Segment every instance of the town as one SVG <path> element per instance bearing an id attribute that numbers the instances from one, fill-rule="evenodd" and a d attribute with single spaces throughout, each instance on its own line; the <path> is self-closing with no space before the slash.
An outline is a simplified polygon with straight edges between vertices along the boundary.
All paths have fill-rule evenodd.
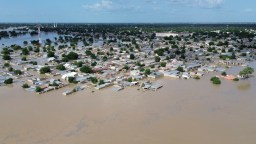
<path id="1" fill-rule="evenodd" d="M 186 25 L 182 26 L 168 25 L 139 25 L 97 24 L 47 24 L 37 25 L 33 24 L 7 25 L 1 24 L 0 40 L 10 39 L 20 37 L 27 35 L 36 37 L 36 40 L 25 40 L 21 43 L 13 44 L 7 44 L 1 43 L 0 82 L 0 86 L 5 86 L 11 84 L 19 84 L 27 91 L 42 94 L 55 90 L 60 90 L 60 94 L 67 95 L 90 88 L 91 92 L 112 86 L 112 91 L 119 91 L 129 87 L 135 87 L 139 90 L 151 90 L 155 91 L 165 86 L 154 81 L 157 79 L 167 77 L 171 79 L 191 79 L 200 80 L 203 76 L 213 72 L 218 74 L 210 80 L 215 84 L 221 84 L 221 80 L 227 80 L 238 81 L 241 79 L 248 78 L 255 70 L 247 65 L 256 60 L 256 30 L 248 25 L 241 27 L 234 25 L 227 26 L 225 25 L 194 26 Z M 239 66 L 245 68 L 237 75 L 225 72 L 230 68 L 234 66 Z M 56 37 L 43 39 L 42 34 L 57 34 Z"/>

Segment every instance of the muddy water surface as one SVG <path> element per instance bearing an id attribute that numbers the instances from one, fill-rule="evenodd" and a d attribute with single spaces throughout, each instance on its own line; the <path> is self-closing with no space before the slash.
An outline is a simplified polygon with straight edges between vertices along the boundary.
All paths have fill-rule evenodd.
<path id="1" fill-rule="evenodd" d="M 238 82 L 228 81 L 222 81 L 221 86 L 214 86 L 209 81 L 211 74 L 200 80 L 185 80 L 161 79 L 157 81 L 165 86 L 160 90 L 155 92 L 148 91 L 148 92 L 139 91 L 135 88 L 128 88 L 120 92 L 114 92 L 110 89 L 107 89 L 93 93 L 89 89 L 67 97 L 61 95 L 64 89 L 46 94 L 42 95 L 36 95 L 26 92 L 16 85 L 12 88 L 6 87 L 0 87 L 0 144 L 86 144 L 151 144 L 218 144 L 256 144 L 256 79 L 254 78 Z"/>

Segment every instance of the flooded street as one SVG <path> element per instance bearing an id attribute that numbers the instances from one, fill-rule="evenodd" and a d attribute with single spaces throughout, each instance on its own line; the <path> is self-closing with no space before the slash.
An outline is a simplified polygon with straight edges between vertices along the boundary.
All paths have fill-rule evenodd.
<path id="1" fill-rule="evenodd" d="M 200 80 L 176 80 L 165 78 L 157 81 L 165 86 L 158 91 L 154 92 L 150 91 L 139 91 L 135 88 L 128 88 L 120 92 L 114 92 L 110 89 L 106 89 L 93 93 L 88 89 L 70 96 L 62 96 L 63 89 L 42 95 L 36 95 L 26 92 L 19 86 L 14 85 L 14 88 L 0 87 L 0 144 L 54 144 L 58 143 L 67 144 L 73 143 L 80 144 L 88 143 L 93 144 L 99 144 L 103 143 L 112 144 L 154 144 L 158 143 L 165 144 L 169 143 L 182 144 L 242 144 L 240 143 L 253 144 L 256 142 L 256 104 L 256 81 L 255 77 L 250 79 L 237 82 L 222 80 L 222 84 L 219 86 L 212 85 L 209 79 L 212 75 L 208 75 Z"/>

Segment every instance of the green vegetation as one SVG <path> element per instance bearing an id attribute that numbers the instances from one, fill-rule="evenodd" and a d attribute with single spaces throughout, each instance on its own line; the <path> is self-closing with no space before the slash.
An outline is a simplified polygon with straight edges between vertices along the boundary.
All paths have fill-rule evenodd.
<path id="1" fill-rule="evenodd" d="M 150 75 L 151 71 L 150 69 L 146 69 L 145 71 L 145 75 Z"/>
<path id="2" fill-rule="evenodd" d="M 24 55 L 21 59 L 23 61 L 27 61 L 27 59 Z"/>
<path id="3" fill-rule="evenodd" d="M 184 68 L 182 67 L 178 67 L 176 70 L 180 72 L 184 72 Z"/>
<path id="4" fill-rule="evenodd" d="M 43 90 L 43 88 L 42 88 L 38 86 L 37 86 L 35 90 L 37 92 L 42 92 Z"/>
<path id="5" fill-rule="evenodd" d="M 221 75 L 223 76 L 227 76 L 227 73 L 226 72 L 222 72 Z"/>
<path id="6" fill-rule="evenodd" d="M 233 81 L 239 81 L 239 78 L 234 78 Z"/>
<path id="7" fill-rule="evenodd" d="M 9 78 L 5 80 L 4 83 L 7 84 L 12 84 L 13 83 L 13 79 L 11 78 Z"/>
<path id="8" fill-rule="evenodd" d="M 162 67 L 166 67 L 166 62 L 161 62 L 160 65 Z"/>
<path id="9" fill-rule="evenodd" d="M 161 60 L 159 56 L 156 56 L 155 58 L 155 62 L 160 62 L 160 60 Z"/>
<path id="10" fill-rule="evenodd" d="M 95 77 L 91 77 L 90 80 L 93 84 L 97 84 L 98 83 L 98 79 Z"/>
<path id="11" fill-rule="evenodd" d="M 82 67 L 83 63 L 82 61 L 75 61 L 74 64 L 75 65 L 78 67 Z"/>
<path id="12" fill-rule="evenodd" d="M 22 73 L 22 71 L 20 70 L 14 70 L 14 73 L 17 75 L 21 75 Z"/>
<path id="13" fill-rule="evenodd" d="M 100 85 L 105 84 L 104 80 L 100 80 L 98 84 Z"/>
<path id="14" fill-rule="evenodd" d="M 195 76 L 194 79 L 198 80 L 201 79 L 199 76 Z"/>
<path id="15" fill-rule="evenodd" d="M 254 71 L 254 69 L 250 67 L 248 67 L 239 72 L 239 74 L 241 77 L 248 78 L 250 74 L 252 74 Z"/>
<path id="16" fill-rule="evenodd" d="M 40 74 L 50 73 L 51 71 L 50 67 L 46 66 L 47 67 L 42 67 L 40 70 Z"/>
<path id="17" fill-rule="evenodd" d="M 213 84 L 217 85 L 221 84 L 221 81 L 218 77 L 214 76 L 216 77 L 212 77 L 211 80 Z"/>
<path id="18" fill-rule="evenodd" d="M 128 80 L 126 81 L 131 82 L 134 80 L 131 78 L 132 77 L 128 78 Z"/>
<path id="19" fill-rule="evenodd" d="M 25 84 L 22 85 L 22 88 L 29 88 L 30 86 L 29 85 L 25 83 Z"/>
<path id="20" fill-rule="evenodd" d="M 55 55 L 56 54 L 52 51 L 48 51 L 47 55 L 48 59 L 50 57 L 54 57 Z"/>
<path id="21" fill-rule="evenodd" d="M 4 54 L 6 55 L 3 55 L 2 59 L 3 57 L 3 60 L 11 60 L 11 58 L 9 54 Z"/>
<path id="22" fill-rule="evenodd" d="M 69 83 L 73 83 L 76 84 L 77 82 L 75 77 L 68 77 L 68 79 Z"/>
<path id="23" fill-rule="evenodd" d="M 60 64 L 56 66 L 56 69 L 59 70 L 63 71 L 66 70 L 65 66 L 62 64 Z"/>
<path id="24" fill-rule="evenodd" d="M 133 59 L 131 60 L 135 59 L 135 58 L 134 54 L 130 54 L 130 59 Z"/>
<path id="25" fill-rule="evenodd" d="M 93 72 L 91 68 L 92 67 L 90 67 L 86 65 L 80 68 L 80 70 L 81 72 L 86 73 L 92 73 Z"/>

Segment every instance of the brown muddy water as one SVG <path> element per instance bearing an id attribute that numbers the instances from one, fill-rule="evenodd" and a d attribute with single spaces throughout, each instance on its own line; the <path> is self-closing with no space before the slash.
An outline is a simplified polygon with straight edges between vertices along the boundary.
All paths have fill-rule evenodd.
<path id="1" fill-rule="evenodd" d="M 107 89 L 93 93 L 88 89 L 70 96 L 62 96 L 61 94 L 65 89 L 48 93 L 43 95 L 37 95 L 24 91 L 20 86 L 6 87 L 0 87 L 0 144 L 104 144 L 206 144 L 256 144 L 256 81 L 255 77 L 250 79 L 237 82 L 222 80 L 222 84 L 219 86 L 212 85 L 209 80 L 212 75 L 209 75 L 200 80 L 176 80 L 164 78 L 156 82 L 163 84 L 163 88 L 155 92 L 149 91 L 145 92 L 136 90 L 138 88 L 127 88 L 120 92 L 114 92 L 110 89 Z M 236 68 L 230 71 L 238 71 Z"/>

